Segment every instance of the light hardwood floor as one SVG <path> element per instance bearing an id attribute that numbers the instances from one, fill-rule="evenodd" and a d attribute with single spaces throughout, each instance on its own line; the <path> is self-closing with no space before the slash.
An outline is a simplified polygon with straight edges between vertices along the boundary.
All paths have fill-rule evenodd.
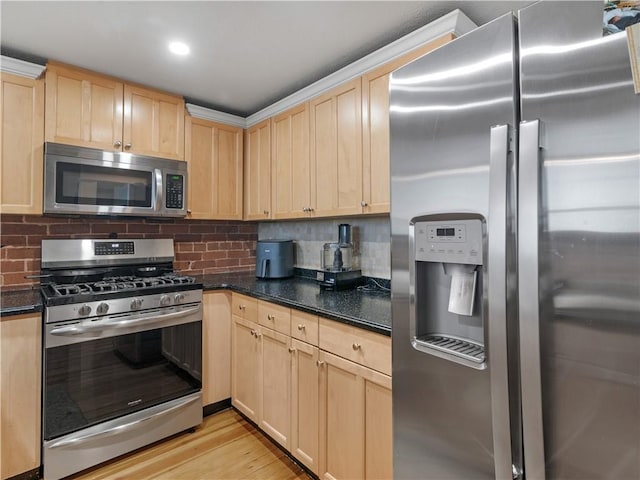
<path id="1" fill-rule="evenodd" d="M 180 480 L 243 480 L 248 479 L 309 480 L 310 478 L 299 466 L 295 464 L 278 448 L 255 428 L 232 409 L 229 409 L 205 418 L 203 424 L 197 428 L 195 433 L 184 433 L 167 440 L 142 449 L 96 468 L 71 477 L 74 480 L 92 480 L 105 479 L 134 480 L 151 479 Z"/>

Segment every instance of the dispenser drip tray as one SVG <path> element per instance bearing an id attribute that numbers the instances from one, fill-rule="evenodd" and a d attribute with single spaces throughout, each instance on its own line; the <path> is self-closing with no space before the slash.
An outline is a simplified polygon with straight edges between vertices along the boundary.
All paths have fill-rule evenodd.
<path id="1" fill-rule="evenodd" d="M 483 345 L 466 339 L 462 339 L 457 337 L 438 334 L 428 334 L 416 338 L 416 342 L 426 347 L 463 358 L 466 360 L 479 364 L 485 362 L 485 351 Z"/>

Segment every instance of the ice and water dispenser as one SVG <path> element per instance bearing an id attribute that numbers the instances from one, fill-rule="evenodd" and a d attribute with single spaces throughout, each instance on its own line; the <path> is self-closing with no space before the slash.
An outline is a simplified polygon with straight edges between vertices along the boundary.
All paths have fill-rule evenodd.
<path id="1" fill-rule="evenodd" d="M 413 298 L 411 309 L 411 334 L 413 347 L 421 351 L 444 358 L 475 368 L 482 369 L 486 367 L 484 346 L 485 342 L 484 321 L 485 299 L 483 284 L 484 233 L 486 225 L 482 216 L 457 214 L 452 216 L 434 215 L 414 218 L 411 223 L 413 242 L 411 265 L 410 269 Z"/>

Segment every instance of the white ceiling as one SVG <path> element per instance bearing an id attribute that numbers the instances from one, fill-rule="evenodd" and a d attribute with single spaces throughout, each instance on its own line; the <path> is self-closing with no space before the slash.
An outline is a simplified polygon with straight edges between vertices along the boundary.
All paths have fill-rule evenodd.
<path id="1" fill-rule="evenodd" d="M 246 117 L 383 46 L 457 8 L 479 25 L 532 2 L 528 1 L 318 1 L 146 1 L 140 2 L 118 1 L 46 1 L 42 2 L 1 0 L 0 5 L 0 44 L 5 55 L 42 63 L 48 59 L 57 60 L 185 96 L 189 102 Z M 178 57 L 168 52 L 167 43 L 178 39 L 191 46 L 191 55 Z"/>

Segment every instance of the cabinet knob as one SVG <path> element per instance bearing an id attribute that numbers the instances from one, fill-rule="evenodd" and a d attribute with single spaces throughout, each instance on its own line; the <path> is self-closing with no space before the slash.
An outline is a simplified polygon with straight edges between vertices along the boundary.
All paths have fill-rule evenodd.
<path id="1" fill-rule="evenodd" d="M 127 150 L 131 148 L 132 146 L 132 144 L 130 143 L 126 143 L 124 146 L 125 149 Z"/>
<path id="2" fill-rule="evenodd" d="M 325 364 L 325 362 L 323 361 L 317 360 L 316 362 L 316 366 L 319 367 L 323 367 L 321 366 Z"/>
<path id="3" fill-rule="evenodd" d="M 267 215 L 269 214 L 269 210 L 265 210 L 267 209 L 263 210 L 263 212 L 266 216 Z"/>
<path id="4" fill-rule="evenodd" d="M 361 207 L 366 207 L 368 206 L 368 202 L 364 201 L 361 201 Z"/>
<path id="5" fill-rule="evenodd" d="M 306 327 L 307 326 L 303 324 L 299 324 L 297 327 L 299 331 L 301 331 L 305 329 Z"/>
<path id="6" fill-rule="evenodd" d="M 295 348 L 289 347 L 288 349 L 289 353 L 291 353 L 295 352 Z"/>
<path id="7" fill-rule="evenodd" d="M 243 310 L 245 309 L 245 305 L 238 305 L 239 310 Z"/>
<path id="8" fill-rule="evenodd" d="M 187 209 L 186 213 L 190 215 L 191 213 L 192 215 L 192 210 L 188 209 Z"/>
<path id="9" fill-rule="evenodd" d="M 302 210 L 303 212 L 307 212 L 309 211 L 309 207 L 303 207 Z"/>
<path id="10" fill-rule="evenodd" d="M 267 315 L 268 320 L 272 320 L 271 321 L 275 320 L 275 316 L 270 314 Z"/>
<path id="11" fill-rule="evenodd" d="M 118 148 L 122 146 L 122 142 L 120 140 L 116 140 L 113 145 L 114 145 L 114 147 Z"/>
<path id="12" fill-rule="evenodd" d="M 308 207 L 308 211 L 311 212 L 315 211 L 314 210 L 314 208 L 312 207 Z"/>
<path id="13" fill-rule="evenodd" d="M 355 352 L 356 351 L 361 349 L 361 345 L 357 343 L 353 343 L 355 344 L 352 344 L 352 348 Z"/>
<path id="14" fill-rule="evenodd" d="M 261 332 L 257 331 L 256 330 L 255 337 L 258 338 L 262 336 Z"/>
<path id="15" fill-rule="evenodd" d="M 256 331 L 253 329 L 251 329 L 250 334 L 255 337 L 256 335 Z"/>

